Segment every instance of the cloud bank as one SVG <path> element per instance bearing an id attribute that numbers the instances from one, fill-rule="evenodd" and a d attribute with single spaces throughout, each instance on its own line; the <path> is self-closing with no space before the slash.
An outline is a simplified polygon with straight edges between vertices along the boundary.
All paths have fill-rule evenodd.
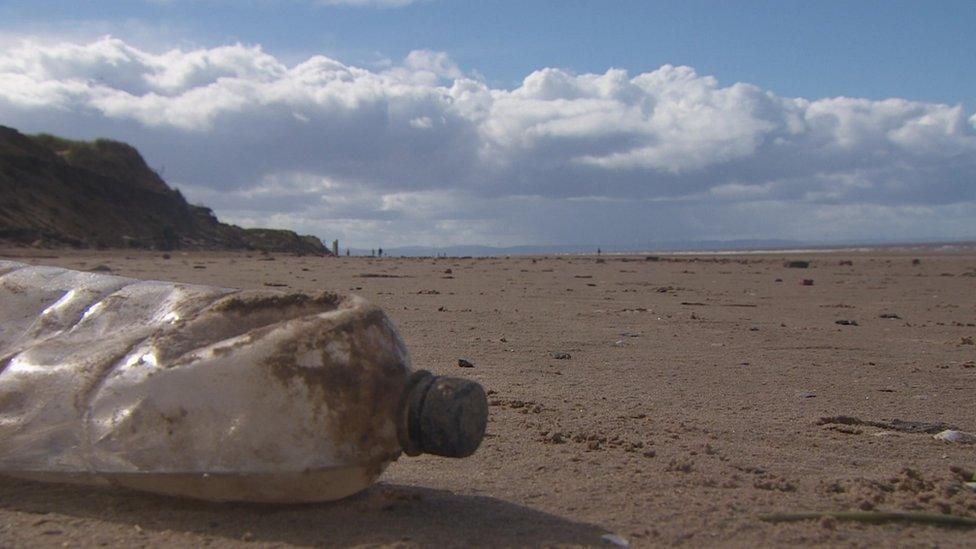
<path id="1" fill-rule="evenodd" d="M 256 46 L 233 45 L 208 49 L 149 52 L 107 36 L 91 43 L 23 43 L 0 52 L 0 122 L 28 131 L 45 131 L 80 137 L 108 136 L 133 142 L 166 179 L 232 222 L 294 228 L 357 245 L 566 243 L 634 245 L 672 239 L 786 238 L 819 239 L 974 237 L 976 230 L 976 121 L 960 107 L 898 99 L 786 98 L 746 83 L 723 84 L 688 67 L 666 65 L 652 72 L 633 75 L 615 68 L 600 74 L 578 74 L 551 67 L 532 72 L 514 89 L 495 89 L 439 51 L 414 51 L 397 66 L 372 71 L 318 55 L 290 66 Z"/>

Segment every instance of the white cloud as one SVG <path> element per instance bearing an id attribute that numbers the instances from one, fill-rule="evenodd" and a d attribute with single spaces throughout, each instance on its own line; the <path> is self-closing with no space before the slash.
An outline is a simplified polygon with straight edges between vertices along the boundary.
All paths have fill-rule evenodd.
<path id="1" fill-rule="evenodd" d="M 290 66 L 256 46 L 238 44 L 206 49 L 148 51 L 109 36 L 88 43 L 23 42 L 0 51 L 0 120 L 26 131 L 48 131 L 78 137 L 110 136 L 132 142 L 173 182 L 232 221 L 295 227 L 330 238 L 336 233 L 355 242 L 411 243 L 644 242 L 669 238 L 755 237 L 836 238 L 900 235 L 914 229 L 929 236 L 976 236 L 971 214 L 976 195 L 976 118 L 957 106 L 898 100 L 784 98 L 749 84 L 724 85 L 687 67 L 666 66 L 636 76 L 615 68 L 601 74 L 577 74 L 550 67 L 531 73 L 514 90 L 492 88 L 441 52 L 414 50 L 403 62 L 372 71 L 318 55 Z"/>

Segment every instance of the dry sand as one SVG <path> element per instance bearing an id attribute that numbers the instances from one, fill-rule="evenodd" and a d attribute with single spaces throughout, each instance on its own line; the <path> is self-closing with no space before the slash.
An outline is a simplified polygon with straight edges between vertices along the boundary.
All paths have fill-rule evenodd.
<path id="1" fill-rule="evenodd" d="M 0 257 L 79 269 L 104 266 L 119 275 L 238 287 L 353 291 L 383 306 L 399 326 L 417 367 L 474 378 L 490 390 L 490 431 L 477 455 L 469 459 L 402 458 L 367 492 L 337 503 L 302 506 L 215 505 L 115 490 L 66 487 L 0 478 L 0 546 L 196 545 L 298 546 L 327 545 L 480 546 L 606 545 L 603 534 L 615 534 L 635 545 L 742 546 L 790 544 L 944 546 L 976 544 L 976 531 L 901 524 L 867 525 L 827 520 L 771 525 L 758 517 L 769 512 L 824 510 L 920 510 L 976 517 L 976 492 L 964 487 L 959 469 L 976 470 L 976 446 L 941 442 L 894 421 L 942 423 L 976 432 L 976 251 L 956 252 L 934 251 L 692 257 L 597 257 L 461 259 L 367 259 L 189 253 L 99 252 L 6 250 Z M 865 424 L 818 423 L 833 415 L 858 418 Z M 809 269 L 784 268 L 785 259 L 811 259 Z M 462 356 L 476 367 L 458 369 Z"/>

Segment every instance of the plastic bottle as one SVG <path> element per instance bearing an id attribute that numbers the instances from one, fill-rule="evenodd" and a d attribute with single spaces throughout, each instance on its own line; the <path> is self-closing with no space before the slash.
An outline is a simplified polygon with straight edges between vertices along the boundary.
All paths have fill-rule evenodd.
<path id="1" fill-rule="evenodd" d="M 411 370 L 406 348 L 385 313 L 358 297 L 324 293 L 314 296 L 266 291 L 248 291 L 134 279 L 0 261 L 0 473 L 37 480 L 116 485 L 166 494 L 221 501 L 302 502 L 339 499 L 366 488 L 402 453 L 463 457 L 475 452 L 484 433 L 488 407 L 483 389 L 474 382 Z"/>

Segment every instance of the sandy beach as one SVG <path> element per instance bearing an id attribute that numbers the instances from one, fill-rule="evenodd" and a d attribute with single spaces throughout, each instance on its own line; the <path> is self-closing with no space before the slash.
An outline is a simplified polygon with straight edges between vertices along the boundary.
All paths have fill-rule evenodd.
<path id="1" fill-rule="evenodd" d="M 760 519 L 767 513 L 855 510 L 918 511 L 976 517 L 976 492 L 965 486 L 976 468 L 976 446 L 937 441 L 931 434 L 944 426 L 976 433 L 976 251 L 964 248 L 944 251 L 934 249 L 792 254 L 525 257 L 445 259 L 343 258 L 235 253 L 34 250 L 0 249 L 0 258 L 143 278 L 234 287 L 310 292 L 327 289 L 356 293 L 383 307 L 398 326 L 416 368 L 473 378 L 489 390 L 490 416 L 486 440 L 471 459 L 401 458 L 366 492 L 336 503 L 297 506 L 217 505 L 117 490 L 48 485 L 0 477 L 0 547 L 125 546 L 611 546 L 607 533 L 638 547 L 661 545 L 710 546 L 830 545 L 843 546 L 958 546 L 974 544 L 973 531 L 912 524 L 872 525 L 825 519 L 773 524 Z M 790 260 L 810 260 L 809 268 L 787 268 Z M 458 369 L 459 357 L 475 367 Z"/>

